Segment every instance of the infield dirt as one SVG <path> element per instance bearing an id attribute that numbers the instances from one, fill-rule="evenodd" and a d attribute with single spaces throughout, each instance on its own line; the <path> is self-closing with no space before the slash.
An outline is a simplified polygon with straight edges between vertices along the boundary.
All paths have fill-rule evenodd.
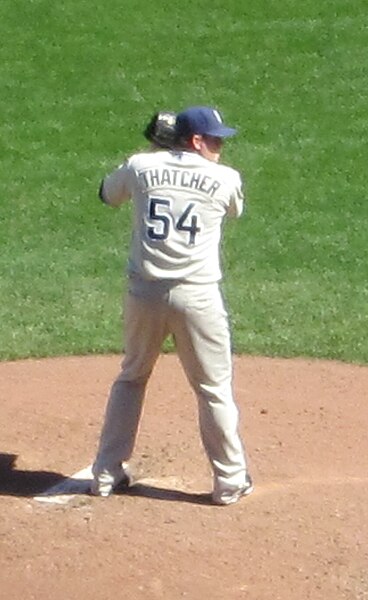
<path id="1" fill-rule="evenodd" d="M 150 382 L 140 432 L 132 465 L 137 484 L 128 494 L 102 499 L 83 494 L 71 496 L 65 504 L 36 502 L 35 496 L 90 464 L 94 456 L 109 387 L 119 368 L 119 356 L 90 356 L 0 363 L 1 420 L 0 425 L 0 597 L 16 600 L 142 599 L 239 600 L 368 600 L 368 401 L 368 367 L 325 361 L 235 357 L 234 387 L 241 414 L 241 430 L 247 449 L 256 492 L 232 507 L 213 507 L 205 499 L 211 488 L 211 478 L 198 433 L 196 402 L 175 355 L 161 355 Z"/>

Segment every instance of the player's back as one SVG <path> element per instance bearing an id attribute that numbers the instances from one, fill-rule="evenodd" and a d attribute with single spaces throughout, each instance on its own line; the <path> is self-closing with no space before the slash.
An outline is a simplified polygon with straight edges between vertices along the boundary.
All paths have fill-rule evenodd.
<path id="1" fill-rule="evenodd" d="M 118 189 L 119 184 L 124 186 L 125 196 L 130 196 L 133 200 L 135 208 L 134 224 L 129 262 L 129 271 L 138 275 L 145 279 L 170 279 L 204 283 L 218 281 L 221 277 L 219 258 L 219 245 L 223 220 L 226 214 L 238 216 L 242 210 L 242 194 L 239 174 L 231 168 L 210 161 L 192 152 L 180 152 L 160 151 L 136 154 L 111 175 L 110 188 Z M 106 178 L 106 185 L 109 192 L 109 178 Z"/>

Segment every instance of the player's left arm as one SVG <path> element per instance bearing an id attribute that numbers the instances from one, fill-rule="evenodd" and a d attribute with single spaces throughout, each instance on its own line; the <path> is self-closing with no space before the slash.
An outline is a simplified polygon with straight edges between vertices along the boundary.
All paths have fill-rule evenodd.
<path id="1" fill-rule="evenodd" d="M 244 185 L 238 173 L 234 171 L 234 175 L 232 180 L 230 200 L 227 211 L 227 215 L 231 217 L 240 217 L 243 212 L 245 208 L 245 196 Z"/>

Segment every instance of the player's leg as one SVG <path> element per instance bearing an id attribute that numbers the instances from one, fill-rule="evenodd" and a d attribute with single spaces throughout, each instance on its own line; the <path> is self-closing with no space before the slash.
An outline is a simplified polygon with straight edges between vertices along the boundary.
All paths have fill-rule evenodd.
<path id="1" fill-rule="evenodd" d="M 174 311 L 172 328 L 174 332 L 178 354 L 191 384 L 198 398 L 200 431 L 204 446 L 213 470 L 214 478 L 213 498 L 216 503 L 230 503 L 241 492 L 248 489 L 246 460 L 243 446 L 239 433 L 239 420 L 238 409 L 233 397 L 232 382 L 232 363 L 229 324 L 221 293 L 217 285 L 203 286 L 184 285 L 176 288 L 173 298 Z"/>
<path id="2" fill-rule="evenodd" d="M 122 368 L 111 388 L 107 404 L 97 455 L 93 467 L 93 472 L 97 486 L 96 494 L 100 492 L 103 488 L 108 496 L 112 489 L 125 475 L 122 465 L 127 463 L 133 451 L 140 420 L 144 396 L 147 383 L 161 348 L 161 344 L 167 333 L 166 324 L 166 310 L 165 303 L 158 298 L 137 296 L 130 292 L 126 299 L 124 316 L 125 326 L 125 357 L 122 363 Z"/>

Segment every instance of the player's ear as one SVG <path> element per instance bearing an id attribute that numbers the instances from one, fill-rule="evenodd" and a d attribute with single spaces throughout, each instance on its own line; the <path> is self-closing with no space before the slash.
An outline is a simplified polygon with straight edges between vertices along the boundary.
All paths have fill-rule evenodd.
<path id="1" fill-rule="evenodd" d="M 194 150 L 199 151 L 202 149 L 202 135 L 196 134 L 194 134 L 191 139 L 191 146 L 192 146 Z"/>

